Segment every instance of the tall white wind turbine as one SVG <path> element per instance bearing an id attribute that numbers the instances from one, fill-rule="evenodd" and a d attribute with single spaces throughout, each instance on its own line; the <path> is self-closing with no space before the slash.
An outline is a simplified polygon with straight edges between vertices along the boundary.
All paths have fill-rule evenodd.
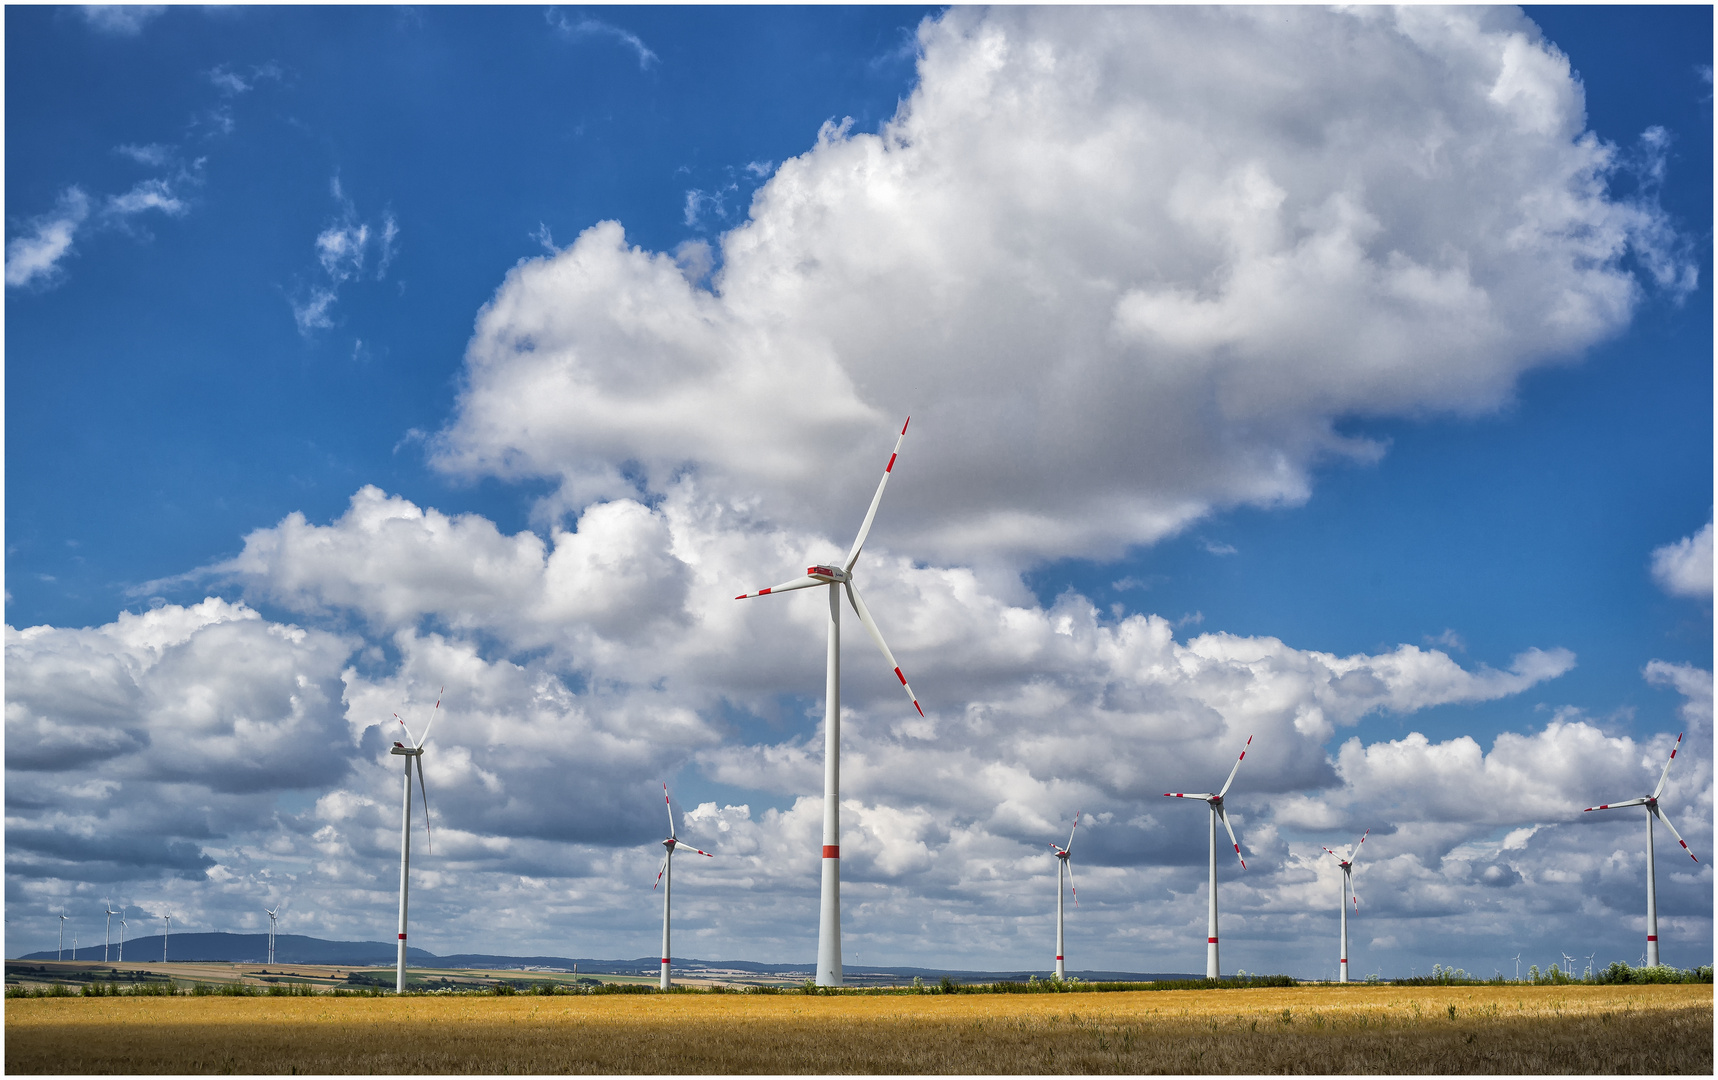
<path id="1" fill-rule="evenodd" d="M 1684 733 L 1680 733 L 1667 761 L 1658 783 L 1651 795 L 1618 803 L 1585 808 L 1585 812 L 1643 805 L 1647 811 L 1647 944 L 1646 965 L 1654 967 L 1660 964 L 1657 925 L 1653 823 L 1655 818 L 1668 829 L 1694 861 L 1698 860 L 1659 808 L 1659 799 L 1666 787 L 1669 769 L 1679 749 Z"/>
<path id="2" fill-rule="evenodd" d="M 59 941 L 56 962 L 64 960 L 64 947 L 63 943 L 64 929 L 64 925 L 68 918 L 67 914 L 61 913 L 58 917 L 60 921 L 59 926 Z"/>
<path id="3" fill-rule="evenodd" d="M 163 963 L 167 963 L 168 949 L 168 940 L 170 936 L 170 925 L 172 916 L 169 914 L 164 917 L 163 959 Z"/>
<path id="4" fill-rule="evenodd" d="M 127 922 L 124 917 L 122 908 L 121 921 L 122 934 L 118 952 L 118 962 L 123 964 L 123 949 L 127 936 Z"/>
<path id="5" fill-rule="evenodd" d="M 678 847 L 682 847 L 707 857 L 714 857 L 709 853 L 677 840 L 674 817 L 665 782 L 664 796 L 667 807 L 670 826 L 669 837 L 662 842 L 667 851 L 654 888 L 658 885 L 663 888 L 663 922 L 660 979 L 659 988 L 666 991 L 670 985 L 671 952 L 670 947 L 670 926 L 671 866 L 673 856 Z"/>
<path id="6" fill-rule="evenodd" d="M 1339 904 L 1341 931 L 1339 973 L 1339 982 L 1345 983 L 1349 981 L 1348 905 L 1351 898 L 1357 911 L 1358 899 L 1352 892 L 1352 870 L 1365 839 L 1369 836 L 1369 828 L 1354 846 L 1347 860 L 1327 846 L 1322 849 L 1337 859 L 1342 873 L 1342 894 Z"/>
<path id="7" fill-rule="evenodd" d="M 1226 782 L 1218 793 L 1165 793 L 1165 797 L 1196 799 L 1207 802 L 1210 813 L 1210 831 L 1207 979 L 1219 979 L 1219 949 L 1217 883 L 1217 824 L 1220 819 L 1230 837 L 1243 871 L 1246 867 L 1238 842 L 1226 816 L 1224 797 L 1232 784 L 1253 737 L 1249 737 Z"/>
<path id="8" fill-rule="evenodd" d="M 1050 846 L 1058 861 L 1058 872 L 1055 977 L 1060 980 L 1065 978 L 1064 954 L 1064 923 L 1063 879 L 1066 874 L 1068 888 L 1072 892 L 1077 907 L 1077 890 L 1073 884 L 1071 868 L 1071 846 L 1081 813 L 1077 813 L 1066 847 L 1059 847 L 1051 842 Z"/>
<path id="9" fill-rule="evenodd" d="M 396 994 L 404 994 L 406 981 L 408 904 L 410 849 L 411 790 L 413 763 L 417 762 L 418 782 L 423 799 L 426 834 L 426 849 L 433 852 L 433 847 L 421 761 L 430 728 L 439 712 L 442 688 L 421 740 L 413 736 L 405 722 L 397 713 L 393 714 L 412 744 L 408 749 L 403 742 L 395 741 L 389 753 L 403 757 L 404 769 L 397 951 Z"/>
<path id="10" fill-rule="evenodd" d="M 267 961 L 269 965 L 275 965 L 275 943 L 278 903 L 276 909 L 264 909 L 270 920 L 268 940 Z"/>
<path id="11" fill-rule="evenodd" d="M 743 599 L 827 584 L 829 612 L 827 646 L 825 731 L 826 739 L 819 938 L 816 984 L 835 987 L 843 983 L 840 932 L 839 801 L 840 695 L 840 589 L 844 589 L 850 604 L 922 717 L 923 711 L 854 585 L 853 571 L 871 527 L 908 426 L 904 423 L 879 485 L 849 553 L 840 566 L 815 565 L 807 568 L 806 575 L 788 582 L 735 597 Z"/>
<path id="12" fill-rule="evenodd" d="M 104 931 L 104 954 L 103 963 L 109 963 L 109 954 L 112 916 L 120 913 L 111 909 L 111 900 L 106 900 L 103 905 L 106 916 L 106 925 Z"/>

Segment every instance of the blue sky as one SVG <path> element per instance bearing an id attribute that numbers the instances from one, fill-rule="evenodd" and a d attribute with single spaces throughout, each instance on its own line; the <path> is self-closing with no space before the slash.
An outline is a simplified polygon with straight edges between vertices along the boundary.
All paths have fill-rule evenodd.
<path id="1" fill-rule="evenodd" d="M 1319 973 L 1316 845 L 1377 828 L 1380 920 L 1361 967 L 1490 962 L 1509 918 L 1543 924 L 1531 947 L 1577 932 L 1625 953 L 1641 935 L 1638 823 L 1567 823 L 1568 809 L 1625 796 L 1690 725 L 1677 822 L 1704 860 L 1711 849 L 1711 586 L 1671 546 L 1711 530 L 1711 14 L 1708 8 L 1490 10 L 1443 25 L 1375 13 L 1358 29 L 1399 73 L 1341 51 L 1338 15 L 960 11 L 933 9 L 174 9 L 124 20 L 71 8 L 8 8 L 7 16 L 7 599 L 8 647 L 8 836 L 10 934 L 38 948 L 64 904 L 174 905 L 203 930 L 254 927 L 253 894 L 296 897 L 306 934 L 386 934 L 387 778 L 371 758 L 390 711 L 450 691 L 438 825 L 459 837 L 424 900 L 427 948 L 648 953 L 649 903 L 593 899 L 650 861 L 656 779 L 672 778 L 692 824 L 750 859 L 682 915 L 692 955 L 809 956 L 816 864 L 791 857 L 815 811 L 821 643 L 806 603 L 735 613 L 704 600 L 762 586 L 847 538 L 902 414 L 916 417 L 872 546 L 876 614 L 933 719 L 913 730 L 859 635 L 849 634 L 856 847 L 849 962 L 1033 963 L 1055 867 L 1030 861 L 1038 830 L 1092 811 L 1091 914 L 1069 947 L 1145 969 L 1199 968 L 1199 830 L 1150 800 L 1174 772 L 1221 769 L 1252 722 L 1266 730 L 1248 875 L 1224 901 L 1241 967 Z M 1667 961 L 1711 960 L 1711 874 L 1659 861 Z M 226 751 L 168 766 L 161 754 L 260 723 L 292 767 L 235 793 Z M 1493 754 L 1496 813 L 1429 812 L 1437 752 Z M 1190 683 L 1168 684 L 1118 643 L 1157 616 Z M 432 925 L 502 888 L 508 898 L 493 942 Z M 1343 706 L 1327 655 L 1391 689 Z M 138 805 L 177 849 L 124 855 Z M 1133 36 L 1185 48 L 1138 65 L 1107 54 Z M 720 913 L 763 881 L 777 897 L 741 926 Z M 1239 56 L 1290 108 L 1198 57 Z M 1516 773 L 1503 734 L 1560 763 Z M 550 549 L 596 581 L 562 595 Z M 589 782 L 543 820 L 562 788 L 549 763 Z M 989 944 L 947 939 L 940 926 L 984 926 Z M 427 522 L 414 540 L 375 521 Z M 962 795 L 946 775 L 993 776 Z"/>

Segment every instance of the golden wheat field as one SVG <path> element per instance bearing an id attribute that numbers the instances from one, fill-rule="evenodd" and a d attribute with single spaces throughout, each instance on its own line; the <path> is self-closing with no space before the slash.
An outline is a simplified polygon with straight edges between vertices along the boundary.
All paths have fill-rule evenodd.
<path id="1" fill-rule="evenodd" d="M 10 999 L 5 1006 L 5 1064 L 7 1072 L 521 1073 L 1329 1073 L 1712 1073 L 1713 989 L 1708 984 L 1620 987 L 1303 987 L 1280 989 L 1008 995 L 974 994 L 908 996 L 700 995 L 323 997 L 154 997 Z"/>

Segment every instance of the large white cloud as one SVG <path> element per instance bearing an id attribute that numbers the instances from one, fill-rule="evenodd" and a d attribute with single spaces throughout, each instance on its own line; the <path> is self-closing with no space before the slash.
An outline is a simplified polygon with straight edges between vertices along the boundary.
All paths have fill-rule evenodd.
<path id="1" fill-rule="evenodd" d="M 915 550 L 962 562 L 1105 554 L 1170 533 L 1214 505 L 1303 499 L 1316 461 L 1380 451 L 1339 433 L 1344 417 L 1494 409 L 1522 371 L 1575 354 L 1625 324 L 1640 293 L 1630 253 L 1672 290 L 1690 281 L 1657 206 L 1608 197 L 1619 152 L 1585 132 L 1582 91 L 1565 58 L 1518 12 L 1493 9 L 958 9 L 922 26 L 919 86 L 876 136 L 828 125 L 812 150 L 783 164 L 756 196 L 749 221 L 720 239 L 720 268 L 704 289 L 672 257 L 628 246 L 619 223 L 597 224 L 555 257 L 523 261 L 480 315 L 457 413 L 439 441 L 439 463 L 455 473 L 559 478 L 563 488 L 546 511 L 668 486 L 690 470 L 712 494 L 836 534 L 853 528 L 894 424 L 916 415 L 888 513 Z"/>

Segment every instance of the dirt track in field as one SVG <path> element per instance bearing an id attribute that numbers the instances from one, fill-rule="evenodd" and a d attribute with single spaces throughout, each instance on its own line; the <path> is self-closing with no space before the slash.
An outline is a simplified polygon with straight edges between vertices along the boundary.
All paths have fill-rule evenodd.
<path id="1" fill-rule="evenodd" d="M 178 997 L 10 999 L 6 1003 L 6 1070 L 11 1073 L 67 1072 L 418 1073 L 491 1072 L 806 1073 L 1267 1073 L 1712 1073 L 1713 989 L 1709 985 L 1605 987 L 1350 987 L 1014 995 L 988 994 L 849 996 L 760 995 L 446 996 L 363 998 Z"/>

